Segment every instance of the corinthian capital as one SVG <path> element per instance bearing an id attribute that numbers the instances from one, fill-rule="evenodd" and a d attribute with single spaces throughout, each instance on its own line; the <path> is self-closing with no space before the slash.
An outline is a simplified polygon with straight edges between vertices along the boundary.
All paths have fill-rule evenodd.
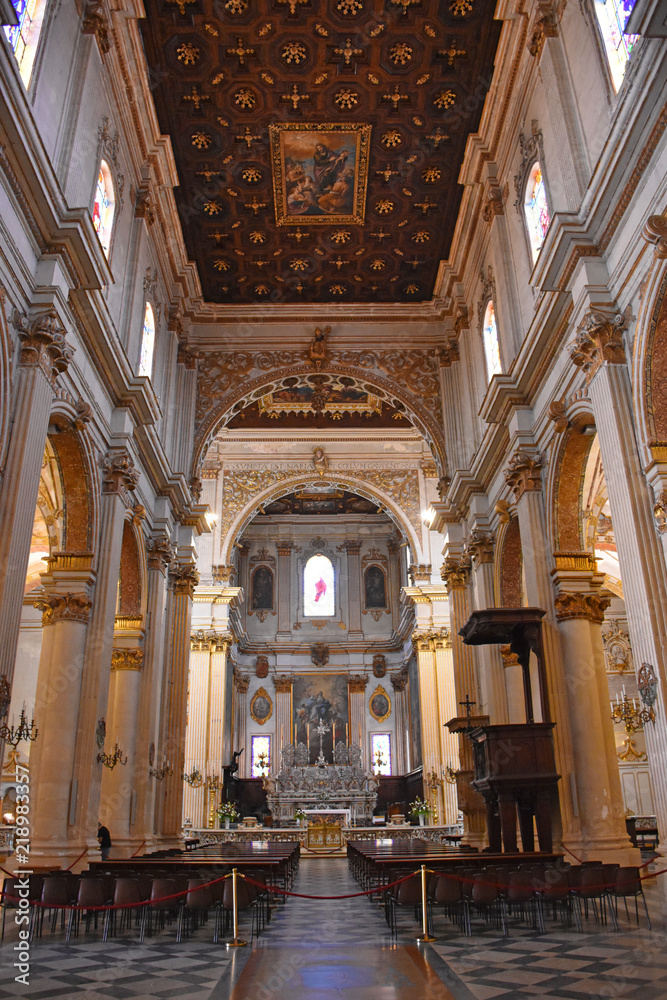
<path id="1" fill-rule="evenodd" d="M 170 582 L 175 594 L 181 596 L 187 596 L 191 598 L 194 596 L 194 591 L 199 582 L 199 574 L 193 563 L 178 563 L 171 569 L 170 576 Z"/>
<path id="2" fill-rule="evenodd" d="M 514 492 L 516 500 L 520 499 L 526 491 L 539 491 L 541 487 L 541 470 L 543 463 L 542 456 L 538 453 L 519 451 L 510 458 L 504 479 Z"/>
<path id="3" fill-rule="evenodd" d="M 625 348 L 623 342 L 623 332 L 626 327 L 626 316 L 608 308 L 598 307 L 587 312 L 578 327 L 574 341 L 568 347 L 572 362 L 584 372 L 587 382 L 591 380 L 603 363 L 616 364 L 626 364 Z"/>
<path id="4" fill-rule="evenodd" d="M 109 451 L 102 462 L 102 476 L 103 480 L 102 487 L 104 494 L 119 494 L 125 491 L 134 491 L 139 481 L 139 474 L 134 467 L 132 458 L 126 449 Z"/>
<path id="5" fill-rule="evenodd" d="M 142 666 L 144 653 L 142 648 L 131 648 L 125 649 L 117 648 L 112 651 L 112 657 L 111 666 L 112 670 L 131 670 L 140 671 Z"/>
<path id="6" fill-rule="evenodd" d="M 52 308 L 30 317 L 15 311 L 13 319 L 21 342 L 20 364 L 26 366 L 39 366 L 49 381 L 53 384 L 57 376 L 66 371 L 75 349 L 67 344 L 64 329 L 55 309 Z"/>
<path id="7" fill-rule="evenodd" d="M 441 568 L 441 577 L 447 588 L 448 592 L 458 588 L 465 588 L 468 581 L 469 569 L 469 565 L 468 561 L 447 558 Z"/>
<path id="8" fill-rule="evenodd" d="M 85 593 L 73 593 L 69 592 L 62 594 L 50 594 L 34 602 L 34 606 L 42 612 L 42 626 L 52 625 L 62 621 L 72 621 L 87 624 L 92 606 L 92 602 Z"/>
<path id="9" fill-rule="evenodd" d="M 159 535 L 149 540 L 147 547 L 147 560 L 149 570 L 157 570 L 165 574 L 170 565 L 174 556 L 174 548 L 168 535 Z"/>
<path id="10" fill-rule="evenodd" d="M 492 532 L 487 532 L 480 529 L 473 529 L 467 542 L 466 549 L 472 559 L 473 565 L 479 565 L 493 562 L 494 554 L 494 536 Z"/>
<path id="11" fill-rule="evenodd" d="M 555 599 L 556 616 L 558 620 L 563 620 L 575 618 L 583 618 L 600 625 L 604 618 L 604 613 L 610 603 L 610 599 L 599 594 L 591 594 L 576 592 L 560 592 Z"/>

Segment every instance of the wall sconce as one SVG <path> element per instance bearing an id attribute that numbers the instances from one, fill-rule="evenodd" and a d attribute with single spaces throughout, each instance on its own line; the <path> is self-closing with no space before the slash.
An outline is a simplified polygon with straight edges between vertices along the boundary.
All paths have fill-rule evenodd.
<path id="1" fill-rule="evenodd" d="M 126 765 L 127 761 L 127 756 L 123 757 L 122 752 L 117 741 L 116 742 L 111 756 L 100 751 L 97 755 L 97 762 L 102 764 L 111 770 L 113 770 L 117 764 Z"/>
<path id="2" fill-rule="evenodd" d="M 25 706 L 23 706 L 20 717 L 19 725 L 17 727 L 9 726 L 5 723 L 0 728 L 0 738 L 15 748 L 21 740 L 31 741 L 35 741 L 38 735 L 38 731 L 35 727 L 33 718 L 28 725 L 25 713 Z"/>

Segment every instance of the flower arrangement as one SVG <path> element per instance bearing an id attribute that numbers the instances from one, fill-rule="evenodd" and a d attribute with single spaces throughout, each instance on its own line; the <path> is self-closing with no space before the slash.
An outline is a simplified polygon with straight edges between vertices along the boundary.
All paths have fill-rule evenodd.
<path id="1" fill-rule="evenodd" d="M 431 811 L 429 805 L 423 800 L 416 798 L 410 805 L 409 811 L 411 816 L 417 817 L 422 815 L 427 816 Z"/>
<path id="2" fill-rule="evenodd" d="M 221 804 L 217 811 L 217 816 L 220 821 L 229 820 L 234 820 L 238 819 L 239 814 L 232 802 L 226 802 Z"/>
<path id="3" fill-rule="evenodd" d="M 307 819 L 307 814 L 302 808 L 298 808 L 295 812 L 295 820 L 300 821 Z"/>

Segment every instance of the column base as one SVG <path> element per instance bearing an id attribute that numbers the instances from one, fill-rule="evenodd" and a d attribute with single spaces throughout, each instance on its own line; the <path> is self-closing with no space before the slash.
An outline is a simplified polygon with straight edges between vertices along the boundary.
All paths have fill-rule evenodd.
<path id="1" fill-rule="evenodd" d="M 621 837 L 591 839 L 574 839 L 567 842 L 567 847 L 575 856 L 583 861 L 591 861 L 598 860 L 604 863 L 617 863 L 622 866 L 639 866 L 643 863 L 640 849 L 633 847 L 629 839 Z M 564 850 L 565 860 L 576 863 L 573 857 Z M 560 850 L 557 845 L 554 850 Z"/>
<path id="2" fill-rule="evenodd" d="M 150 850 L 155 848 L 154 843 L 151 849 L 147 841 L 144 845 L 143 838 L 133 837 L 115 837 L 112 841 L 112 845 L 110 853 L 110 860 L 122 860 L 129 859 L 136 853 L 142 854 Z"/>
<path id="3" fill-rule="evenodd" d="M 77 874 L 86 869 L 91 861 L 101 860 L 99 845 L 95 839 L 86 843 L 65 841 L 32 842 L 29 859 L 31 868 L 36 871 L 47 870 L 70 869 Z M 16 863 L 16 857 L 13 853 L 7 860 L 6 867 L 11 870 Z"/>

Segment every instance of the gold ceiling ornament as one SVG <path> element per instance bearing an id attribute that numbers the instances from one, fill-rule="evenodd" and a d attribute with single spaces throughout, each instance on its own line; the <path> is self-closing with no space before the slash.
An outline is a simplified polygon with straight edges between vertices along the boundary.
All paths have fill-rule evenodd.
<path id="1" fill-rule="evenodd" d="M 324 72 L 320 74 L 315 78 L 315 85 L 320 85 L 328 80 L 328 72 Z"/>
<path id="2" fill-rule="evenodd" d="M 216 171 L 210 170 L 207 162 L 202 170 L 195 173 L 195 176 L 204 176 L 208 184 L 212 177 L 221 176 L 221 171 Z"/>
<path id="3" fill-rule="evenodd" d="M 265 83 L 269 86 L 272 86 L 276 83 L 272 75 L 266 72 L 260 73 L 260 77 L 264 83 Z"/>
<path id="4" fill-rule="evenodd" d="M 417 230 L 411 238 L 413 242 L 420 243 L 424 243 L 430 241 L 430 232 L 426 230 Z"/>
<path id="5" fill-rule="evenodd" d="M 305 232 L 301 231 L 300 227 L 296 227 L 298 228 L 293 232 L 289 232 L 286 234 L 289 238 L 293 238 L 297 240 L 297 243 L 301 244 L 300 243 L 302 239 L 310 239 L 312 234 Z"/>
<path id="6" fill-rule="evenodd" d="M 343 88 L 337 92 L 334 99 L 334 103 L 343 109 L 348 110 L 352 109 L 358 102 L 358 93 L 355 91 L 348 88 Z"/>
<path id="7" fill-rule="evenodd" d="M 384 146 L 390 148 L 395 148 L 401 145 L 403 141 L 401 133 L 397 130 L 393 129 L 385 132 L 382 136 L 381 141 Z"/>
<path id="8" fill-rule="evenodd" d="M 217 230 L 215 232 L 207 234 L 209 238 L 215 240 L 216 244 L 218 244 L 224 239 L 228 238 L 228 234 Z"/>
<path id="9" fill-rule="evenodd" d="M 262 244 L 266 242 L 266 236 L 263 232 L 259 231 L 254 231 L 249 234 L 250 241 L 255 244 Z"/>
<path id="10" fill-rule="evenodd" d="M 418 78 L 415 84 L 419 86 L 423 85 L 429 81 L 431 77 L 431 73 L 425 73 Z M 417 122 L 414 118 L 415 124 L 420 124 L 421 126 L 422 122 Z"/>
<path id="11" fill-rule="evenodd" d="M 392 103 L 393 110 L 397 111 L 400 102 L 409 100 L 409 96 L 399 93 L 399 84 L 395 84 L 393 93 L 382 95 L 382 100 Z"/>
<path id="12" fill-rule="evenodd" d="M 230 123 L 229 120 L 219 116 L 217 118 L 218 123 L 223 127 L 229 127 Z M 223 163 L 227 163 L 231 161 L 232 157 L 228 157 L 223 160 Z"/>
<path id="13" fill-rule="evenodd" d="M 197 0 L 167 0 L 167 2 L 171 4 L 175 4 L 179 9 L 180 15 L 184 16 L 186 12 L 185 9 L 186 5 L 194 4 Z"/>
<path id="14" fill-rule="evenodd" d="M 256 98 L 253 92 L 246 88 L 242 88 L 234 94 L 234 103 L 242 109 L 250 110 L 256 105 Z"/>
<path id="15" fill-rule="evenodd" d="M 244 203 L 244 208 L 252 210 L 256 218 L 258 211 L 267 208 L 267 203 L 258 202 L 255 194 L 251 203 Z"/>
<path id="16" fill-rule="evenodd" d="M 247 10 L 248 6 L 247 0 L 227 0 L 224 6 L 227 12 L 233 15 L 238 15 L 242 14 Z"/>
<path id="17" fill-rule="evenodd" d="M 392 6 L 397 6 L 402 8 L 402 15 L 406 16 L 410 7 L 412 6 L 421 5 L 421 0 L 391 0 Z"/>
<path id="18" fill-rule="evenodd" d="M 345 16 L 351 16 L 356 17 L 359 12 L 363 9 L 363 3 L 358 0 L 339 0 L 336 6 L 336 9 Z"/>
<path id="19" fill-rule="evenodd" d="M 211 82 L 211 86 L 217 86 L 223 82 L 224 82 L 225 76 L 224 72 L 221 71 L 214 76 Z"/>
<path id="20" fill-rule="evenodd" d="M 367 78 L 370 83 L 374 85 L 379 85 L 380 81 L 379 77 L 375 74 L 368 71 Z"/>
<path id="21" fill-rule="evenodd" d="M 405 290 L 407 294 L 413 295 L 417 294 L 419 290 L 419 286 L 413 283 L 409 283 Z"/>
<path id="22" fill-rule="evenodd" d="M 252 134 L 250 126 L 245 126 L 245 135 L 239 135 L 235 136 L 235 142 L 245 142 L 248 150 L 250 150 L 252 143 L 261 139 L 261 136 Z"/>
<path id="23" fill-rule="evenodd" d="M 317 34 L 323 37 L 328 37 L 329 33 L 326 27 L 319 23 L 315 23 L 315 29 L 314 29 Z"/>
<path id="24" fill-rule="evenodd" d="M 386 164 L 384 170 L 375 170 L 375 176 L 382 176 L 386 184 L 389 182 L 392 176 L 398 176 L 400 172 L 396 170 L 392 170 L 389 164 Z"/>
<path id="25" fill-rule="evenodd" d="M 397 42 L 389 49 L 389 56 L 392 62 L 396 65 L 405 65 L 412 60 L 413 49 L 407 42 Z"/>
<path id="26" fill-rule="evenodd" d="M 223 271 L 228 271 L 231 267 L 231 263 L 227 260 L 223 258 L 216 258 L 213 263 L 216 270 Z"/>
<path id="27" fill-rule="evenodd" d="M 291 41 L 284 44 L 281 53 L 281 57 L 286 63 L 290 64 L 293 62 L 297 65 L 307 58 L 307 50 L 302 44 L 296 41 Z"/>
<path id="28" fill-rule="evenodd" d="M 386 267 L 386 261 L 380 258 L 375 258 L 371 260 L 370 265 L 372 269 L 377 271 L 382 270 Z"/>
<path id="29" fill-rule="evenodd" d="M 424 25 L 424 31 L 429 37 L 433 38 L 437 37 L 437 31 L 429 24 Z"/>
<path id="30" fill-rule="evenodd" d="M 298 10 L 299 6 L 304 4 L 309 3 L 309 0 L 276 0 L 277 3 L 281 5 L 287 5 L 289 8 L 290 16 L 294 17 L 298 14 Z"/>
<path id="31" fill-rule="evenodd" d="M 335 230 L 329 237 L 331 241 L 337 244 L 345 244 L 351 241 L 351 235 L 350 231 L 346 230 Z"/>
<path id="32" fill-rule="evenodd" d="M 437 94 L 433 101 L 435 107 L 440 110 L 447 110 L 455 104 L 456 96 L 451 89 L 446 89 L 448 90 L 441 91 Z"/>
<path id="33" fill-rule="evenodd" d="M 466 50 L 458 49 L 457 46 L 459 44 L 456 39 L 452 39 L 449 44 L 448 48 L 437 50 L 437 56 L 447 57 L 449 67 L 453 66 L 455 58 L 467 55 Z"/>
<path id="34" fill-rule="evenodd" d="M 414 207 L 420 209 L 422 215 L 427 215 L 430 210 L 437 207 L 437 202 L 431 202 L 428 197 L 422 202 L 418 203 L 414 203 Z"/>
<path id="35" fill-rule="evenodd" d="M 259 295 L 265 295 L 269 294 L 270 289 L 266 284 L 262 283 L 255 286 L 255 293 Z"/>
<path id="36" fill-rule="evenodd" d="M 211 146 L 212 139 L 211 135 L 205 132 L 199 131 L 195 131 L 191 137 L 192 145 L 200 149 L 207 149 Z"/>
<path id="37" fill-rule="evenodd" d="M 254 167 L 248 167 L 243 170 L 241 175 L 243 180 L 247 183 L 258 183 L 262 177 L 261 171 Z"/>
<path id="38" fill-rule="evenodd" d="M 218 37 L 218 30 L 213 25 L 209 23 L 205 23 L 204 28 L 208 33 L 214 37 Z"/>
<path id="39" fill-rule="evenodd" d="M 218 202 L 209 200 L 204 203 L 203 207 L 203 211 L 210 215 L 216 215 L 222 212 L 222 206 Z"/>
<path id="40" fill-rule="evenodd" d="M 464 16 L 468 13 L 472 12 L 473 8 L 473 0 L 452 0 L 449 8 L 451 13 L 455 16 Z"/>
<path id="41" fill-rule="evenodd" d="M 196 110 L 199 111 L 202 103 L 207 102 L 211 100 L 210 95 L 200 93 L 196 84 L 193 84 L 190 93 L 182 95 L 182 101 L 191 103 Z"/>
<path id="42" fill-rule="evenodd" d="M 370 29 L 369 33 L 371 37 L 376 37 L 384 31 L 386 27 L 384 23 L 378 23 L 374 28 Z"/>
<path id="43" fill-rule="evenodd" d="M 341 284 L 336 283 L 329 286 L 329 290 L 332 295 L 341 295 L 345 294 L 347 290 L 345 286 Z"/>
<path id="44" fill-rule="evenodd" d="M 176 49 L 177 57 L 185 66 L 190 65 L 194 65 L 200 54 L 200 50 L 194 45 L 188 42 L 185 42 Z"/>
<path id="45" fill-rule="evenodd" d="M 430 167 L 432 168 L 427 168 L 422 171 L 422 180 L 426 183 L 434 183 L 441 179 L 442 175 L 440 168 L 436 167 Z"/>
<path id="46" fill-rule="evenodd" d="M 433 143 L 435 149 L 438 150 L 440 142 L 443 142 L 449 139 L 449 135 L 442 132 L 441 128 L 437 126 L 434 131 L 430 134 L 425 137 Z"/>
<path id="47" fill-rule="evenodd" d="M 376 211 L 380 214 L 389 214 L 395 208 L 394 202 L 388 199 L 380 199 L 375 206 Z"/>
<path id="48" fill-rule="evenodd" d="M 390 234 L 384 232 L 384 228 L 385 227 L 381 226 L 379 231 L 374 233 L 369 234 L 371 238 L 378 240 L 379 243 L 382 244 L 382 240 L 390 238 Z"/>
<path id="49" fill-rule="evenodd" d="M 298 110 L 301 101 L 310 101 L 310 94 L 300 94 L 299 91 L 298 84 L 292 84 L 292 90 L 291 94 L 283 94 L 281 97 L 281 101 L 291 102 L 294 111 Z"/>
<path id="50" fill-rule="evenodd" d="M 238 37 L 237 39 L 235 48 L 227 48 L 226 52 L 228 56 L 237 56 L 239 66 L 244 66 L 245 64 L 246 56 L 251 56 L 255 54 L 254 48 L 245 48 L 242 37 Z"/>
<path id="51" fill-rule="evenodd" d="M 363 49 L 352 47 L 351 38 L 348 36 L 343 47 L 337 47 L 333 49 L 333 54 L 337 56 L 344 56 L 344 65 L 348 66 L 350 65 L 354 56 L 361 56 L 364 54 Z"/>
<path id="52" fill-rule="evenodd" d="M 308 261 L 303 258 L 294 258 L 290 263 L 290 268 L 295 271 L 303 271 L 307 270 L 308 266 Z"/>

